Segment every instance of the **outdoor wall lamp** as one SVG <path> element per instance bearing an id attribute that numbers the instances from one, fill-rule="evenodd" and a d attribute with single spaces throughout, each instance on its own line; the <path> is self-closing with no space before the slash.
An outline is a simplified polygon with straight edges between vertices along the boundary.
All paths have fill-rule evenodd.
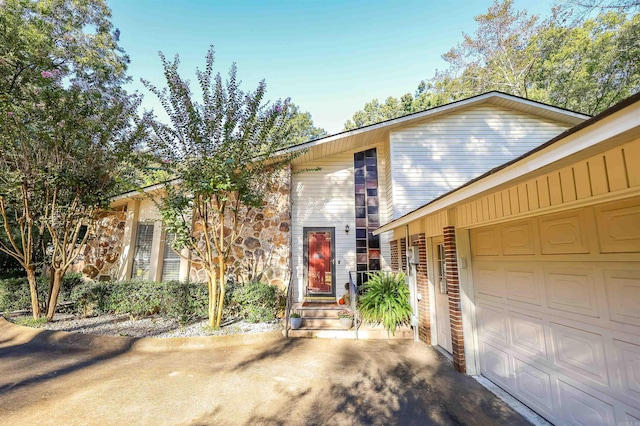
<path id="1" fill-rule="evenodd" d="M 347 224 L 344 229 L 346 234 L 348 234 L 350 229 L 348 224 Z"/>

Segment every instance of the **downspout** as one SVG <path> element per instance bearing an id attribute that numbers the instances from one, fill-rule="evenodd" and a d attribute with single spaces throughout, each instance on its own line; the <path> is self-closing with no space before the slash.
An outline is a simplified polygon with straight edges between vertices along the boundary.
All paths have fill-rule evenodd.
<path id="1" fill-rule="evenodd" d="M 418 318 L 417 283 L 417 269 L 415 272 L 416 265 L 410 251 L 411 247 L 409 237 L 409 225 L 405 224 L 405 252 L 407 257 L 406 261 L 407 267 L 407 274 L 409 277 L 411 301 L 411 304 L 413 312 L 411 322 L 413 330 L 414 338 L 415 343 L 419 341 L 419 337 L 418 326 L 419 322 Z"/>

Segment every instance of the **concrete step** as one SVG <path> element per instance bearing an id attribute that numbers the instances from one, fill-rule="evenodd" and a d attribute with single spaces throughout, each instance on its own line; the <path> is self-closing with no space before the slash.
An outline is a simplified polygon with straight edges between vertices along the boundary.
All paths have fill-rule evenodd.
<path id="1" fill-rule="evenodd" d="M 289 337 L 296 338 L 323 338 L 346 339 L 355 339 L 355 329 L 353 328 L 346 330 L 338 328 L 313 328 L 304 326 L 296 330 L 289 330 Z M 413 339 L 413 330 L 409 327 L 404 327 L 397 329 L 395 335 L 390 334 L 380 326 L 375 327 L 361 326 L 358 331 L 358 338 L 363 340 L 370 339 Z"/>

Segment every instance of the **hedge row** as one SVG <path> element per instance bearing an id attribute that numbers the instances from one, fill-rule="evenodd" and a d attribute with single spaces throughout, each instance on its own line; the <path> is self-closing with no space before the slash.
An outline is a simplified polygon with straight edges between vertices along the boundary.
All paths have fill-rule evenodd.
<path id="1" fill-rule="evenodd" d="M 5 312 L 31 309 L 31 303 L 29 285 L 26 277 L 20 277 L 18 278 L 9 278 L 0 280 L 0 312 Z M 61 284 L 61 288 L 58 299 L 59 302 L 71 301 L 71 290 L 82 283 L 82 275 L 79 273 L 72 273 L 65 276 Z M 37 278 L 38 298 L 42 304 L 46 301 L 49 285 L 49 278 L 41 276 Z"/>
<path id="2" fill-rule="evenodd" d="M 133 316 L 143 316 L 158 314 L 164 317 L 178 320 L 182 325 L 198 319 L 207 317 L 208 293 L 206 284 L 202 283 L 170 281 L 164 282 L 142 281 L 137 280 L 113 282 L 83 282 L 79 274 L 68 274 L 63 282 L 59 301 L 72 301 L 76 314 L 87 316 L 110 313 L 127 313 Z M 243 318 L 251 322 L 266 322 L 274 320 L 283 309 L 284 299 L 282 292 L 275 287 L 262 283 L 251 283 L 240 286 L 228 284 L 225 300 L 224 318 Z M 0 312 L 26 309 L 30 309 L 29 287 L 26 278 L 0 280 Z M 48 286 L 47 278 L 39 278 L 39 286 L 40 300 L 44 300 Z"/>

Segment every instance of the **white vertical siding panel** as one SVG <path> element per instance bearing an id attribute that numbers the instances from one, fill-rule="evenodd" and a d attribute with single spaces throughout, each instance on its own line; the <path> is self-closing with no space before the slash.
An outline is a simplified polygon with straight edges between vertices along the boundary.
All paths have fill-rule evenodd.
<path id="1" fill-rule="evenodd" d="M 391 132 L 390 136 L 392 175 L 393 218 L 397 218 L 476 177 L 481 174 L 530 150 L 564 131 L 568 126 L 561 123 L 491 105 L 483 105 L 430 120 L 422 124 Z"/>

